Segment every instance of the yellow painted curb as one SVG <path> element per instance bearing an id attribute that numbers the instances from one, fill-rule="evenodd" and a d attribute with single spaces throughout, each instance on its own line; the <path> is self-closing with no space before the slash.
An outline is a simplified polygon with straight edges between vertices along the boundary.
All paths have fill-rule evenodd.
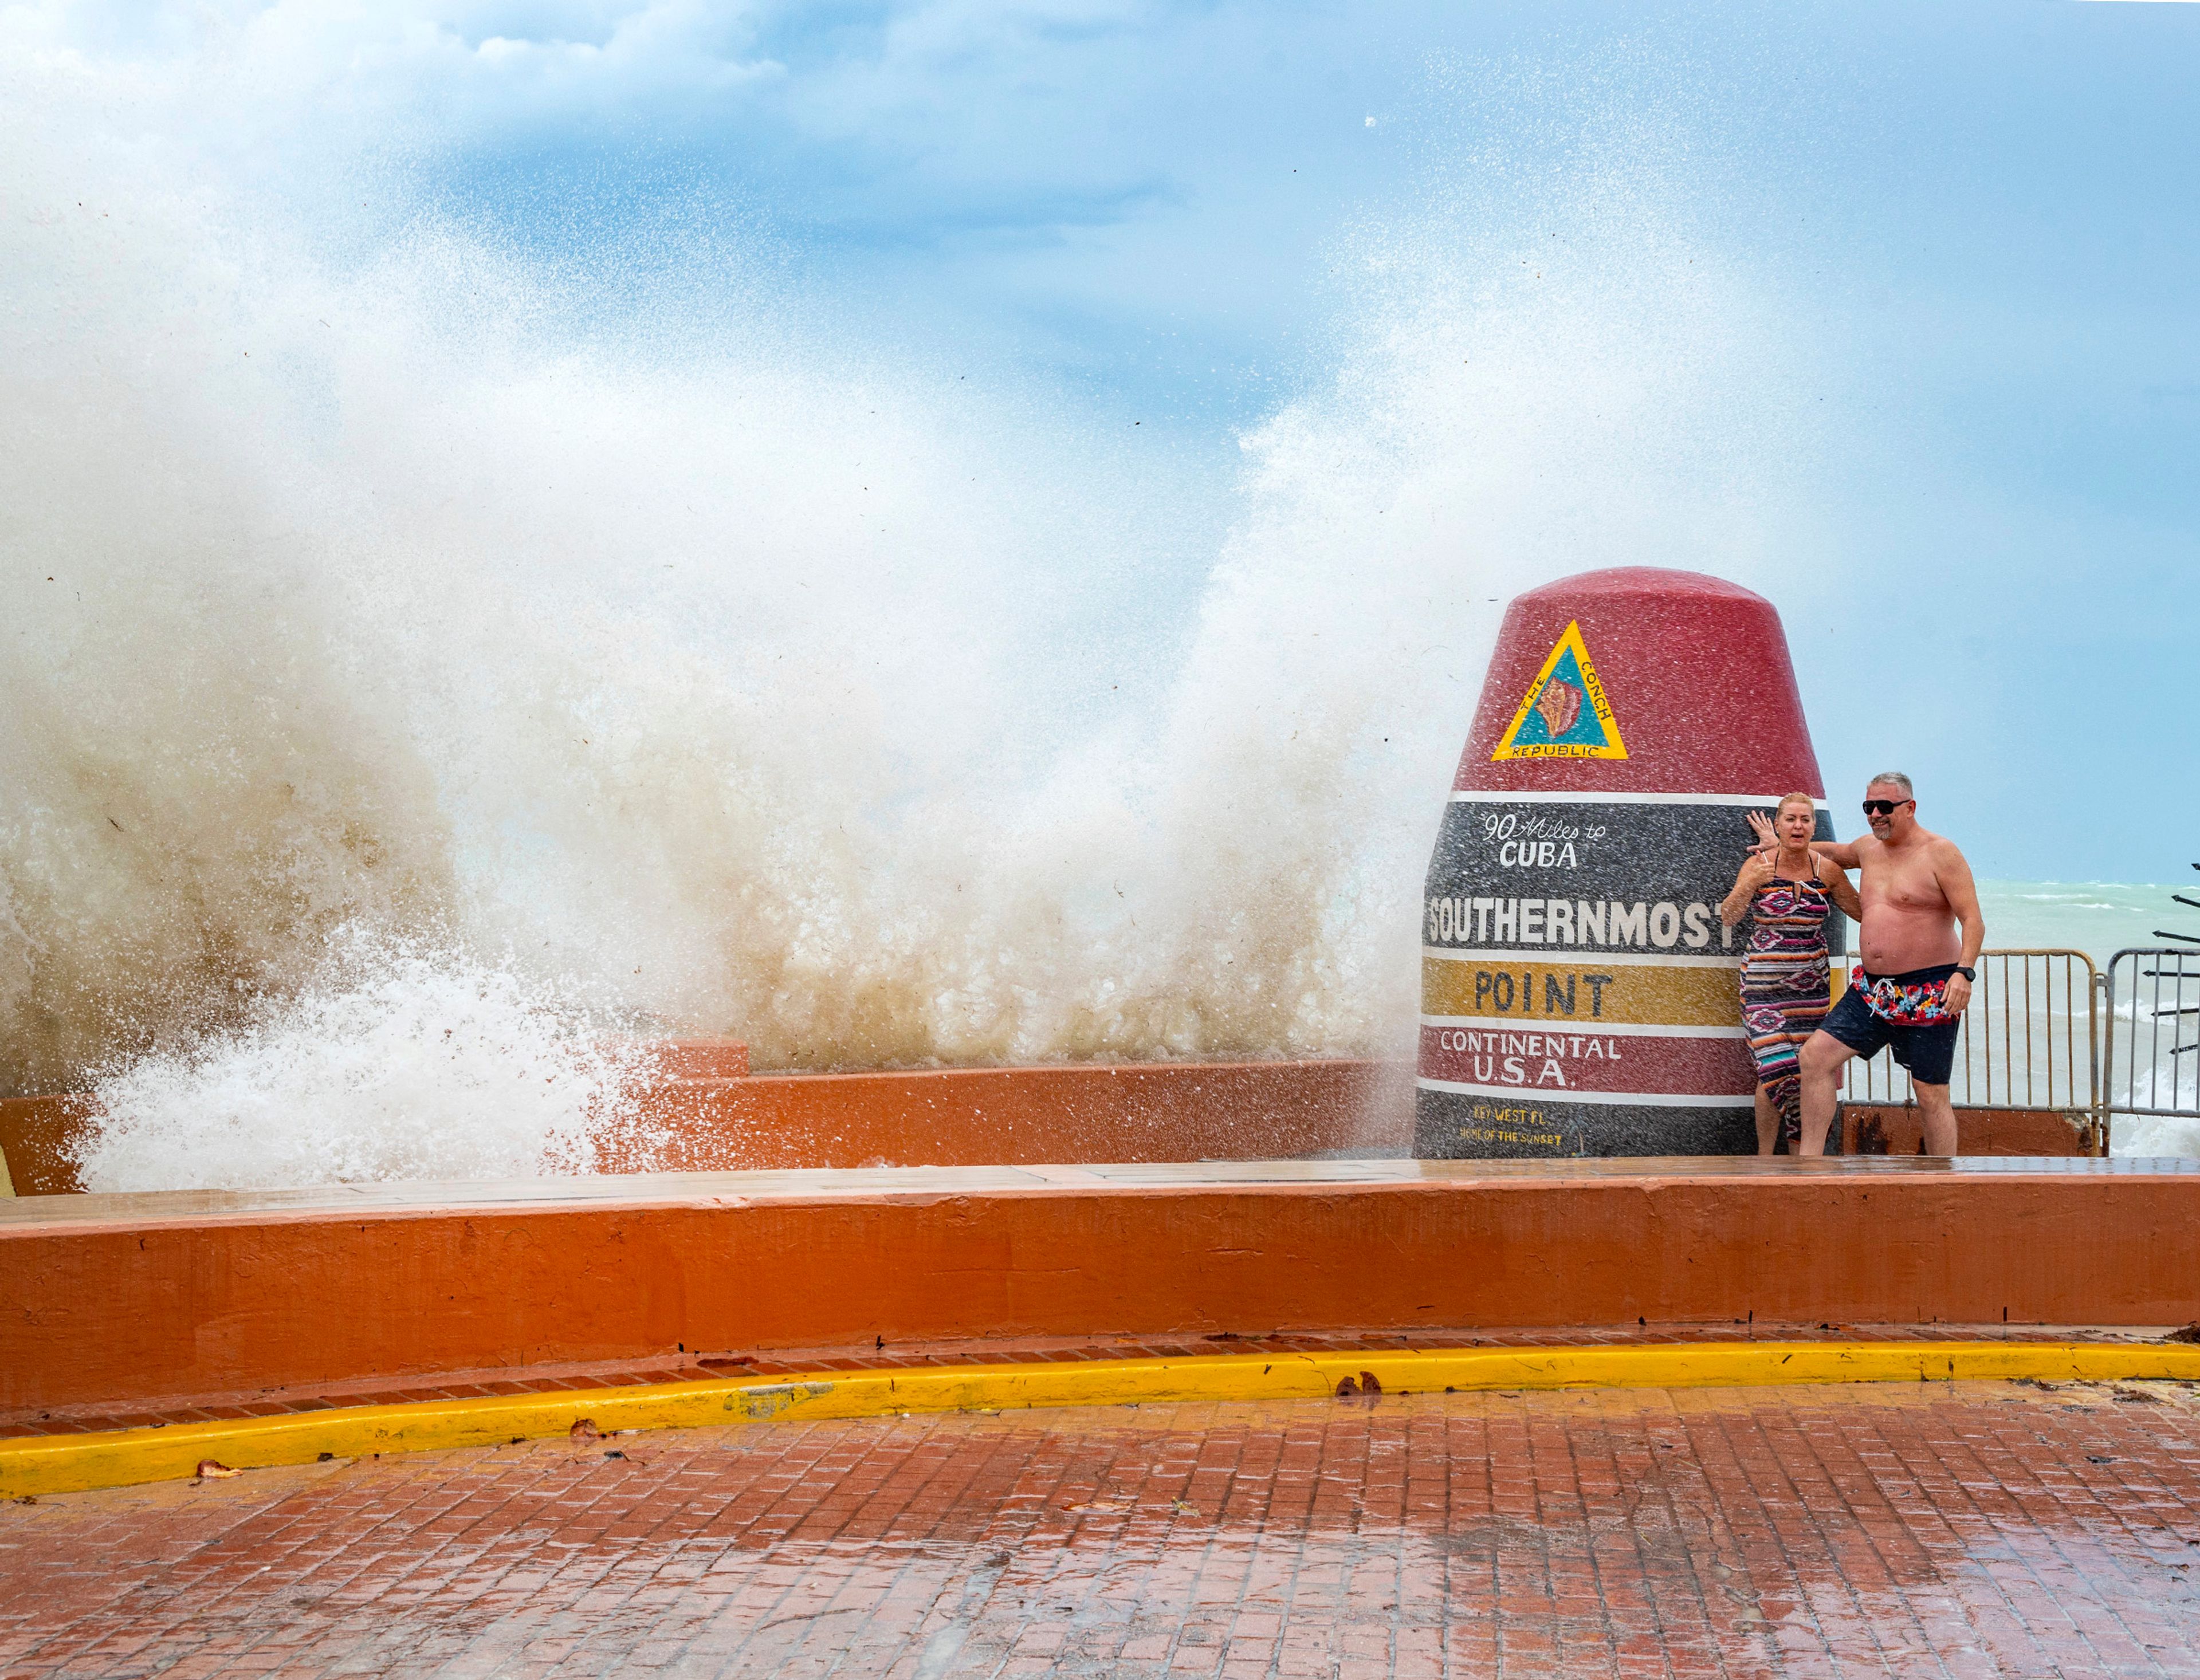
<path id="1" fill-rule="evenodd" d="M 565 1435 L 582 1418 L 603 1432 L 748 1421 L 848 1419 L 900 1414 L 1196 1401 L 1324 1398 L 1371 1373 L 1385 1394 L 1586 1387 L 1665 1388 L 2027 1379 L 2045 1380 L 2200 1380 L 2200 1345 L 2091 1342 L 1761 1342 L 1207 1356 L 820 1372 L 768 1381 L 723 1380 L 348 1408 L 197 1424 L 0 1441 L 0 1497 L 56 1493 L 191 1477 L 203 1458 L 237 1469 Z"/>

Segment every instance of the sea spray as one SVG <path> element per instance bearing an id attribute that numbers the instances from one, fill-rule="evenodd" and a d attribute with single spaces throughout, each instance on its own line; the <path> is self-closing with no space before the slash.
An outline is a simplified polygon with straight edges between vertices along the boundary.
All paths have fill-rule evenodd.
<path id="1" fill-rule="evenodd" d="M 442 1173 L 479 1129 L 476 1171 L 574 1166 L 587 1082 L 459 1079 L 477 1105 L 426 1125 L 379 1099 L 324 1127 L 366 1041 L 494 1043 L 464 975 L 489 951 L 500 1018 L 550 1023 L 570 991 L 648 1030 L 740 1035 L 763 1070 L 1171 1057 L 1409 1053 L 1420 870 L 1502 599 L 1557 573 L 1618 563 L 1679 564 L 1752 580 L 1780 530 L 1796 388 L 1753 283 L 1694 234 L 1653 170 L 1492 171 L 1501 199 L 1460 184 L 1340 236 L 1330 366 L 1246 433 L 1236 483 L 1202 491 L 1162 452 L 850 311 L 825 338 L 797 300 L 641 275 L 647 308 L 582 272 L 618 253 L 567 253 L 553 266 L 429 217 L 343 264 L 323 260 L 350 201 L 286 201 L 161 138 L 173 114 L 132 106 L 147 70 L 108 83 L 81 63 L 0 102 L 0 166 L 20 214 L 0 222 L 0 551 L 9 612 L 0 674 L 0 1088 L 61 1091 L 100 1074 L 134 1151 L 133 1185 L 212 1183 L 247 1152 L 295 1175 Z M 342 929 L 403 960 L 332 983 L 326 950 Z M 199 1146 L 192 1107 L 234 1115 L 231 1156 Z M 687 283 L 710 305 L 674 320 L 655 307 Z M 124 1104 L 138 1055 L 149 1094 Z"/>
<path id="2" fill-rule="evenodd" d="M 325 966 L 296 995 L 262 1002 L 249 1022 L 177 1051 L 141 1056 L 92 1088 L 96 1120 L 78 1149 L 78 1165 L 86 1190 L 117 1193 L 173 1187 L 267 1187 L 389 1180 L 436 1181 L 528 1177 L 594 1170 L 599 1141 L 616 1131 L 632 1146 L 641 1142 L 637 1093 L 651 1072 L 648 1053 L 599 1012 L 520 977 L 511 965 L 345 928 L 331 938 Z M 646 1149 L 623 1166 L 647 1165 Z"/>

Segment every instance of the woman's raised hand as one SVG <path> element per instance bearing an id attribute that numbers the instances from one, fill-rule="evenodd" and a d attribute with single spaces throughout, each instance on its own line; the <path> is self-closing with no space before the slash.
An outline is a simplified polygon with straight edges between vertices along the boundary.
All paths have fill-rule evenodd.
<path id="1" fill-rule="evenodd" d="M 1738 873 L 1736 889 L 1753 896 L 1756 890 L 1772 878 L 1776 870 L 1775 853 L 1761 849 L 1753 852 L 1744 860 Z"/>

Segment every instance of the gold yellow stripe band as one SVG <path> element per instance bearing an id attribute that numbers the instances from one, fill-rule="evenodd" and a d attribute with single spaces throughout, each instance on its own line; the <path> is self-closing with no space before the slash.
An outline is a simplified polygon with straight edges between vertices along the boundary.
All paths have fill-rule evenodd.
<path id="1" fill-rule="evenodd" d="M 1581 1387 L 1666 1388 L 2027 1378 L 2044 1380 L 2200 1380 L 2200 1347 L 2156 1343 L 1981 1342 L 1682 1344 L 1200 1357 L 818 1373 L 772 1381 L 707 1381 L 342 1409 L 233 1420 L 0 1441 L 0 1497 L 56 1493 L 190 1477 L 204 1458 L 238 1469 L 565 1435 L 582 1418 L 604 1432 L 747 1421 L 847 1419 L 903 1414 L 1151 1403 L 1285 1400 L 1331 1397 L 1343 1380 L 1372 1374 L 1386 1394 Z"/>
<path id="2" fill-rule="evenodd" d="M 1732 1027 L 1741 1022 L 1736 971 L 1729 967 L 1600 965 L 1592 958 L 1561 963 L 1494 956 L 1471 960 L 1423 959 L 1422 1014 L 1429 1016 L 1476 1017 L 1524 1028 L 1557 1026 L 1571 1031 L 1593 1031 L 1599 1024 Z"/>

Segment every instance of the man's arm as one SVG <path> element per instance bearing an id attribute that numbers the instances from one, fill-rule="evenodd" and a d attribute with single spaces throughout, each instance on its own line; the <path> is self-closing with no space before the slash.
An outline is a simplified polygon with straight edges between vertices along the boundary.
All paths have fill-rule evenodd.
<path id="1" fill-rule="evenodd" d="M 1984 944 L 1985 930 L 1972 872 L 1959 849 L 1951 842 L 1943 839 L 1935 843 L 1933 859 L 1936 881 L 1964 932 L 1958 965 L 1974 967 Z M 1951 1013 L 1961 1013 L 1969 1002 L 1973 986 L 1959 974 L 1950 978 L 1946 990 L 1946 1005 Z"/>
<path id="2" fill-rule="evenodd" d="M 1856 842 L 1813 841 L 1810 848 L 1819 855 L 1834 861 L 1844 869 L 1858 867 Z M 1777 836 L 1770 821 L 1759 812 L 1747 813 L 1747 820 L 1754 834 L 1756 843 L 1753 849 L 1759 852 L 1776 851 L 1778 844 Z"/>
<path id="3" fill-rule="evenodd" d="M 1814 855 L 1818 860 L 1818 878 L 1822 885 L 1825 887 L 1837 908 L 1860 925 L 1864 914 L 1860 895 L 1845 869 L 1833 866 L 1824 849 L 1814 848 Z"/>

